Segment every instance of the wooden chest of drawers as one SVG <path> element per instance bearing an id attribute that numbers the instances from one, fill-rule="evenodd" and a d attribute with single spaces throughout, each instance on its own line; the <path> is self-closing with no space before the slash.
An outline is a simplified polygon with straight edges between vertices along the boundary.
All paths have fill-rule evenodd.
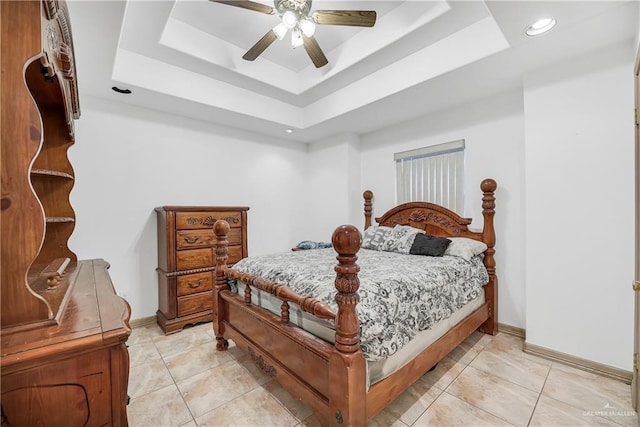
<path id="1" fill-rule="evenodd" d="M 247 244 L 247 207 L 164 206 L 156 209 L 158 232 L 158 261 L 159 307 L 157 314 L 157 322 L 166 334 L 181 330 L 185 325 L 211 320 L 212 296 L 211 292 L 215 273 L 215 235 L 212 228 L 216 220 L 223 219 L 229 223 L 231 230 L 228 236 L 229 244 L 229 264 L 231 265 L 248 255 Z"/>

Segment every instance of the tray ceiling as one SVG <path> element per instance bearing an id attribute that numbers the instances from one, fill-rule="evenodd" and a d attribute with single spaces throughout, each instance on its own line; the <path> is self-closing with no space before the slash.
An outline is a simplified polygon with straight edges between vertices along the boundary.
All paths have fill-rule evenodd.
<path id="1" fill-rule="evenodd" d="M 279 21 L 277 17 L 203 0 L 153 1 L 70 1 L 81 96 L 84 93 L 291 140 L 309 142 L 341 133 L 362 133 L 521 86 L 523 74 L 536 68 L 634 37 L 638 26 L 638 4 L 633 1 L 560 1 L 554 2 L 532 1 L 334 1 L 314 0 L 313 9 L 340 9 L 377 10 L 378 18 L 374 28 L 361 28 L 318 25 L 315 36 L 330 62 L 320 70 L 314 67 L 303 48 L 292 49 L 289 40 L 276 41 L 254 62 L 243 61 L 242 54 Z M 523 29 L 534 20 L 546 16 L 554 16 L 559 23 L 550 33 L 534 38 L 523 35 Z M 118 95 L 109 89 L 114 85 L 131 89 L 132 95 Z M 294 129 L 293 133 L 285 134 L 284 129 Z"/>

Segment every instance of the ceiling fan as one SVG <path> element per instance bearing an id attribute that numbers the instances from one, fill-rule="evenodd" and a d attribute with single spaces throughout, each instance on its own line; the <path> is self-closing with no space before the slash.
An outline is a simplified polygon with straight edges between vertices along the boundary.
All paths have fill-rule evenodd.
<path id="1" fill-rule="evenodd" d="M 313 35 L 317 24 L 322 25 L 334 25 L 368 27 L 373 27 L 376 20 L 376 11 L 348 10 L 318 10 L 311 12 L 312 0 L 274 0 L 274 7 L 248 0 L 210 0 L 214 2 L 229 5 L 267 14 L 280 16 L 281 22 L 269 31 L 243 55 L 243 59 L 253 61 L 268 47 L 277 39 L 282 40 L 290 28 L 293 48 L 303 46 L 316 67 L 320 68 L 329 62 Z"/>

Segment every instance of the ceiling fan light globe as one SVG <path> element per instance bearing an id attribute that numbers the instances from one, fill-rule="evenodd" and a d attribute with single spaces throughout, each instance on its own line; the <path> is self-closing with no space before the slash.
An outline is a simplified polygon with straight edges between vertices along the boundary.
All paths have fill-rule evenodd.
<path id="1" fill-rule="evenodd" d="M 291 41 L 292 43 L 292 47 L 295 48 L 302 46 L 304 42 L 302 36 L 302 32 L 298 29 L 296 27 L 296 29 L 292 31 L 292 37 Z"/>
<path id="2" fill-rule="evenodd" d="M 299 22 L 299 27 L 303 34 L 307 37 L 311 37 L 315 34 L 316 25 L 314 22 L 307 18 L 303 19 Z"/>
<path id="3" fill-rule="evenodd" d="M 298 21 L 298 18 L 295 12 L 289 10 L 285 12 L 284 12 L 282 16 L 282 23 L 289 29 L 291 29 L 295 27 Z"/>
<path id="4" fill-rule="evenodd" d="M 283 24 L 285 23 L 281 23 L 277 25 L 272 29 L 278 40 L 282 40 L 285 36 L 288 30 L 288 28 Z"/>

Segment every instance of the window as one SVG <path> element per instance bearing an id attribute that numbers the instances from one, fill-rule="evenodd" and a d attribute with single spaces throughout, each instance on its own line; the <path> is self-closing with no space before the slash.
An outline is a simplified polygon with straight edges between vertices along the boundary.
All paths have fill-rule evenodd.
<path id="1" fill-rule="evenodd" d="M 396 163 L 396 200 L 397 204 L 413 201 L 427 201 L 441 205 L 464 215 L 464 153 L 465 143 L 463 139 L 451 142 L 394 154 L 394 159 Z"/>

